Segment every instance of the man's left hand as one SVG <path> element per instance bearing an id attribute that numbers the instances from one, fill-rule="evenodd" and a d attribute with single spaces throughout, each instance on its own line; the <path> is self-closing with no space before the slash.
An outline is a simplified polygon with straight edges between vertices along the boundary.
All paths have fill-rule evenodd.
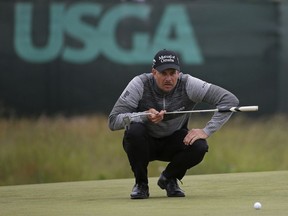
<path id="1" fill-rule="evenodd" d="M 192 145 L 196 140 L 200 139 L 204 139 L 208 138 L 208 135 L 202 130 L 204 129 L 193 129 L 191 130 L 190 130 L 186 136 L 183 141 L 185 145 Z"/>

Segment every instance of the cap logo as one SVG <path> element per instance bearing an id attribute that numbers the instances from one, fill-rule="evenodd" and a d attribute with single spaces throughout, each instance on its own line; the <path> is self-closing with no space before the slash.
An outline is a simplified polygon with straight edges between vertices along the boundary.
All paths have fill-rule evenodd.
<path id="1" fill-rule="evenodd" d="M 172 51 L 169 51 L 164 49 L 164 50 L 159 51 L 154 57 L 152 65 L 152 68 L 156 69 L 156 70 L 161 72 L 167 69 L 174 69 L 180 71 L 179 60 L 177 56 L 177 54 Z"/>
<path id="2" fill-rule="evenodd" d="M 159 60 L 161 63 L 172 62 L 174 63 L 175 61 L 176 56 L 172 55 L 161 55 L 160 57 L 159 55 Z"/>

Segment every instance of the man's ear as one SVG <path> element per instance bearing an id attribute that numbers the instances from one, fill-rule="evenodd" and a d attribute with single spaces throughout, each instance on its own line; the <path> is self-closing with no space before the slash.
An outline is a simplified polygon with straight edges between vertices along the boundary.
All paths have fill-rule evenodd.
<path id="1" fill-rule="evenodd" d="M 152 71 L 151 71 L 154 76 L 157 72 L 157 70 L 153 68 L 152 67 Z"/>

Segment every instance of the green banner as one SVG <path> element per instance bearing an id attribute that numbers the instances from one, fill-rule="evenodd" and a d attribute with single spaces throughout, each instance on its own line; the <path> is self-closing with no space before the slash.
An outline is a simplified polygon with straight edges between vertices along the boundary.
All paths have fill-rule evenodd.
<path id="1" fill-rule="evenodd" d="M 287 99 L 278 99 L 283 97 L 283 79 L 286 66 L 284 63 L 287 52 L 280 49 L 279 44 L 287 44 L 287 40 L 280 36 L 286 32 L 278 30 L 283 27 L 279 21 L 280 12 L 287 15 L 287 10 L 279 10 L 282 3 L 238 1 L 172 1 L 144 3 L 130 2 L 82 1 L 78 0 L 64 1 L 22 1 L 13 0 L 0 2 L 0 104 L 2 112 L 29 115 L 64 113 L 70 115 L 82 113 L 108 113 L 122 90 L 134 75 L 150 72 L 153 55 L 162 48 L 175 50 L 180 56 L 182 71 L 228 89 L 237 95 L 242 105 L 258 105 L 262 108 L 258 115 L 274 113 L 287 107 Z"/>

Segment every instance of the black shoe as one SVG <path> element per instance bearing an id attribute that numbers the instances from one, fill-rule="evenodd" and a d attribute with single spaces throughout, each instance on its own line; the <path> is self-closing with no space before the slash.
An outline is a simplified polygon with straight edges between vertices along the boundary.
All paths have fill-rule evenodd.
<path id="1" fill-rule="evenodd" d="M 138 183 L 136 184 L 135 184 L 130 195 L 131 199 L 147 199 L 149 196 L 149 188 L 147 184 L 145 183 Z"/>
<path id="2" fill-rule="evenodd" d="M 158 181 L 158 185 L 161 189 L 165 189 L 168 197 L 185 197 L 185 193 L 184 192 L 178 185 L 177 180 L 176 178 L 172 178 L 170 179 L 166 178 L 162 173 Z"/>

